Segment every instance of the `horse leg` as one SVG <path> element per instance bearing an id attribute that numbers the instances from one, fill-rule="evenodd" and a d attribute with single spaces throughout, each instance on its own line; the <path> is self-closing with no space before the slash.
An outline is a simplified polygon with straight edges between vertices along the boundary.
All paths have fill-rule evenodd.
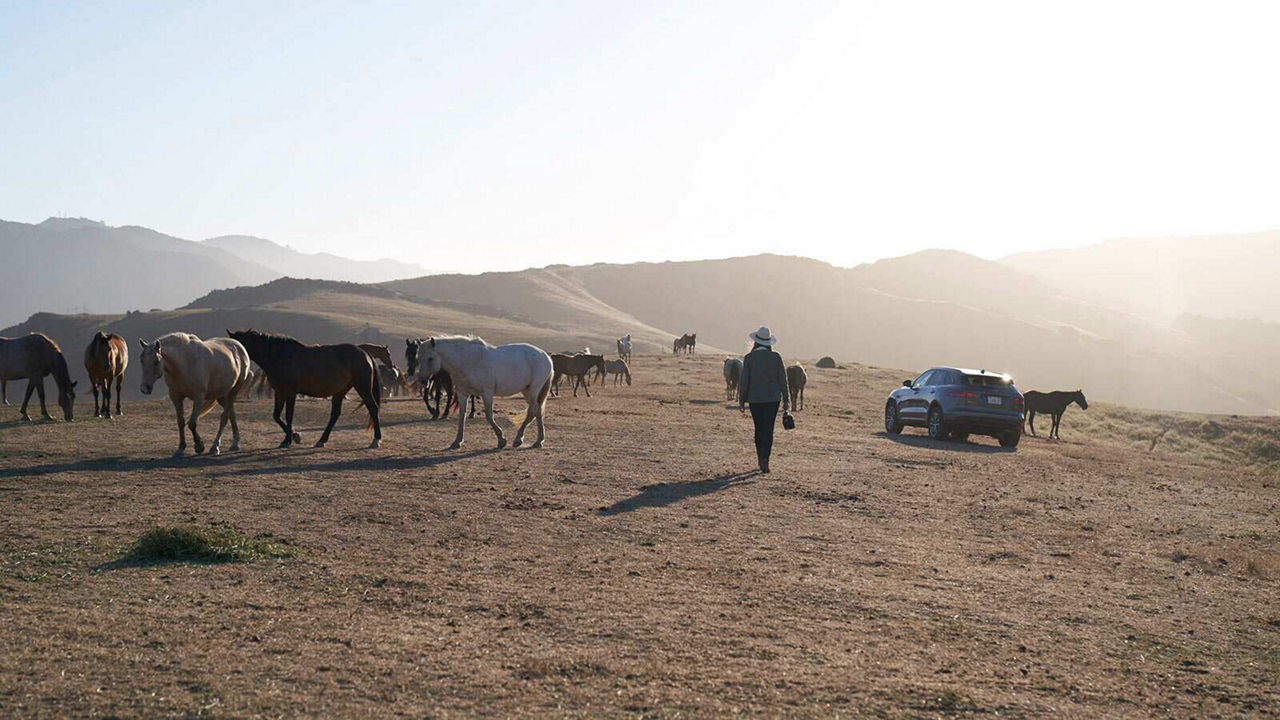
<path id="1" fill-rule="evenodd" d="M 91 389 L 94 400 L 95 408 L 94 417 L 96 418 L 100 417 L 99 400 L 99 394 L 98 385 L 96 381 L 91 380 Z"/>
<path id="2" fill-rule="evenodd" d="M 37 378 L 38 384 L 36 385 L 36 389 L 40 403 L 42 416 L 46 420 L 53 420 L 47 410 L 45 391 L 43 385 L 43 377 Z"/>
<path id="3" fill-rule="evenodd" d="M 5 405 L 10 405 L 7 397 L 7 381 L 0 381 L 0 401 Z"/>
<path id="4" fill-rule="evenodd" d="M 218 429 L 210 449 L 210 455 L 219 455 L 221 451 L 220 441 L 225 428 L 228 423 L 230 416 L 230 411 L 227 403 L 222 399 L 218 399 L 217 402 L 223 408 L 220 416 Z"/>
<path id="5" fill-rule="evenodd" d="M 450 448 L 455 450 L 460 448 L 464 441 L 465 425 L 467 414 L 460 409 L 457 414 L 458 422 L 457 433 L 454 441 L 451 445 Z"/>
<path id="6" fill-rule="evenodd" d="M 1060 421 L 1063 413 L 1054 413 L 1053 418 L 1051 436 L 1056 439 L 1060 439 L 1059 430 Z"/>
<path id="7" fill-rule="evenodd" d="M 110 420 L 111 392 L 111 378 L 109 378 L 102 383 L 102 417 Z"/>
<path id="8" fill-rule="evenodd" d="M 299 433 L 293 431 L 293 417 L 296 404 L 297 391 L 290 392 L 285 402 L 285 421 L 287 428 L 286 432 L 293 443 L 301 443 L 301 437 Z"/>
<path id="9" fill-rule="evenodd" d="M 368 401 L 372 396 L 366 397 L 367 392 L 357 389 L 358 393 L 364 401 L 366 409 L 369 414 L 369 420 L 374 431 L 374 436 L 369 447 L 372 449 L 380 447 L 382 435 L 380 424 L 380 405 L 376 404 L 372 404 Z"/>
<path id="10" fill-rule="evenodd" d="M 42 382 L 41 378 L 29 378 L 28 384 L 20 410 L 20 416 L 23 421 L 31 421 L 28 411 L 28 407 L 31 397 L 35 390 L 37 382 Z"/>
<path id="11" fill-rule="evenodd" d="M 475 399 L 475 395 L 469 396 L 470 408 L 469 418 L 474 418 L 476 412 Z M 461 409 L 458 411 L 461 412 Z"/>
<path id="12" fill-rule="evenodd" d="M 123 380 L 123 373 L 122 373 L 116 377 L 116 416 L 123 416 L 121 400 L 121 388 Z"/>
<path id="13" fill-rule="evenodd" d="M 1032 409 L 1027 412 L 1026 418 L 1029 425 L 1031 435 L 1035 437 L 1036 433 L 1034 427 L 1034 420 L 1036 413 L 1034 409 Z"/>
<path id="14" fill-rule="evenodd" d="M 179 435 L 179 443 L 178 448 L 174 454 L 174 457 L 181 457 L 184 453 L 186 448 L 185 425 L 185 421 L 183 409 L 183 399 L 179 396 L 171 394 L 170 399 L 174 406 L 177 420 L 177 427 Z"/>
<path id="15" fill-rule="evenodd" d="M 197 404 L 193 398 L 193 410 L 189 417 L 187 425 L 190 430 L 196 455 L 203 454 L 205 446 L 203 441 L 198 434 L 197 425 L 199 418 L 206 414 L 217 400 L 204 400 L 202 404 Z"/>
<path id="16" fill-rule="evenodd" d="M 331 414 L 327 425 L 319 440 L 315 443 L 314 447 L 321 448 L 325 446 L 332 430 L 340 414 L 345 393 L 340 393 L 333 396 L 331 403 Z M 369 394 L 366 392 L 361 394 L 362 400 Z M 369 407 L 369 403 L 366 400 L 366 406 Z"/>
<path id="17" fill-rule="evenodd" d="M 231 424 L 233 435 L 233 441 L 230 450 L 235 452 L 240 450 L 240 435 L 234 406 L 236 397 L 231 395 L 224 404 L 225 412 Z"/>
<path id="18" fill-rule="evenodd" d="M 487 421 L 497 437 L 498 444 L 496 449 L 501 450 L 506 446 L 506 440 L 501 429 L 495 421 L 493 415 L 493 395 L 492 391 L 487 391 L 483 397 L 485 414 Z"/>

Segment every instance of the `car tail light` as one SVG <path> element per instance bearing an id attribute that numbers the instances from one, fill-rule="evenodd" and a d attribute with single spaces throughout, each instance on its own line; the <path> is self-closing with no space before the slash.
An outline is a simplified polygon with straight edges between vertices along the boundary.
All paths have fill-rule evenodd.
<path id="1" fill-rule="evenodd" d="M 977 392 L 962 390 L 954 390 L 949 393 L 949 397 L 958 400 L 960 404 L 967 405 L 976 405 L 980 404 L 980 397 Z"/>
<path id="2" fill-rule="evenodd" d="M 1012 403 L 1012 408 L 1019 412 L 1023 412 L 1025 405 L 1024 397 L 1020 396 L 1015 396 L 1011 399 Z"/>

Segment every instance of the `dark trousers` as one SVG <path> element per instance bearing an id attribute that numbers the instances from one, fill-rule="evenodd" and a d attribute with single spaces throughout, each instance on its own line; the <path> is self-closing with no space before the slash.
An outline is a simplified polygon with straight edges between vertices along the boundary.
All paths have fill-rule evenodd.
<path id="1" fill-rule="evenodd" d="M 780 401 L 765 403 L 749 403 L 755 431 L 755 443 L 759 465 L 762 469 L 767 464 L 771 454 L 775 424 L 778 412 Z"/>

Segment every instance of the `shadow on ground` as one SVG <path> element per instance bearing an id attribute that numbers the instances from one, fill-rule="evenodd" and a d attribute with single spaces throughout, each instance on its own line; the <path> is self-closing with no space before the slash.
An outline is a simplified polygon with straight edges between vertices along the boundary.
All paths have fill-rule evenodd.
<path id="1" fill-rule="evenodd" d="M 610 506 L 600 509 L 597 514 L 606 516 L 619 514 L 645 508 L 663 507 L 689 498 L 721 491 L 732 486 L 748 483 L 759 471 L 752 471 L 732 474 L 696 481 L 653 484 L 643 487 L 640 493 L 634 496 L 617 502 Z"/>
<path id="2" fill-rule="evenodd" d="M 949 441 L 936 441 L 922 435 L 892 435 L 884 431 L 875 432 L 875 437 L 891 440 L 897 443 L 921 448 L 952 452 L 991 453 L 1002 453 L 1015 452 L 1017 449 L 1008 449 L 995 445 L 989 445 L 979 444 L 968 441 L 963 442 Z"/>

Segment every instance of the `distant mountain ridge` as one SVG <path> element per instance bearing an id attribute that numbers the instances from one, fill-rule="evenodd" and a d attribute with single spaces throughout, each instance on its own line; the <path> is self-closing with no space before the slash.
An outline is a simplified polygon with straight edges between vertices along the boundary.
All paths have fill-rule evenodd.
<path id="1" fill-rule="evenodd" d="M 305 253 L 263 238 L 245 235 L 229 235 L 205 239 L 202 244 L 229 252 L 246 261 L 258 263 L 271 269 L 283 276 L 369 283 L 421 276 L 427 273 L 426 269 L 418 265 L 389 259 L 367 261 L 350 259 L 327 253 Z"/>
<path id="2" fill-rule="evenodd" d="M 368 282 L 424 274 L 423 268 L 394 261 L 352 261 L 332 255 L 301 253 L 260 238 L 230 236 L 197 243 L 138 226 L 113 227 L 87 218 L 50 218 L 38 224 L 0 221 L 0 326 L 17 322 L 37 312 L 73 313 L 78 312 L 113 313 L 154 308 L 175 308 L 216 289 L 258 285 L 285 275 Z"/>

